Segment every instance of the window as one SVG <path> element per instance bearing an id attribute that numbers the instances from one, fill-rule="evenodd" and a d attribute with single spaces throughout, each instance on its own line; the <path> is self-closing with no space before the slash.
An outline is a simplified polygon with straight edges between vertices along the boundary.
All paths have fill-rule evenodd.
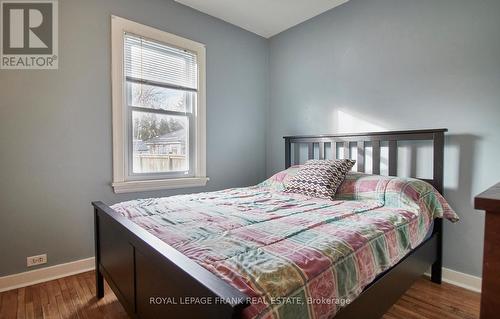
<path id="1" fill-rule="evenodd" d="M 205 48 L 202 44 L 124 19 L 112 16 L 112 75 L 113 97 L 113 188 L 116 193 L 120 193 L 185 187 L 204 186 L 208 180 L 206 176 L 205 151 Z"/>

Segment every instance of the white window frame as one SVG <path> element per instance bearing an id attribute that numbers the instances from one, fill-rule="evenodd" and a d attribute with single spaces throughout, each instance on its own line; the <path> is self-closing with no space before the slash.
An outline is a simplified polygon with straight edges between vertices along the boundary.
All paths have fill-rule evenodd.
<path id="1" fill-rule="evenodd" d="M 147 26 L 112 15 L 111 19 L 112 39 L 112 106 L 113 128 L 113 180 L 112 185 L 115 193 L 125 193 L 158 190 L 191 187 L 205 186 L 209 179 L 206 174 L 206 60 L 205 45 Z M 131 179 L 127 171 L 128 151 L 128 122 L 124 75 L 124 33 L 130 33 L 194 52 L 197 54 L 198 70 L 198 86 L 197 107 L 193 110 L 195 127 L 194 176 L 182 178 L 164 178 L 139 180 L 135 178 Z"/>

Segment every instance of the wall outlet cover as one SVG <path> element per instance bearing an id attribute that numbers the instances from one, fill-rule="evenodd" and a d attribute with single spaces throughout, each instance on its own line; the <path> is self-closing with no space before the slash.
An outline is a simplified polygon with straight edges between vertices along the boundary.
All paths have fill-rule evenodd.
<path id="1" fill-rule="evenodd" d="M 39 255 L 27 257 L 27 267 L 30 267 L 47 263 L 47 254 L 41 254 L 43 255 Z"/>

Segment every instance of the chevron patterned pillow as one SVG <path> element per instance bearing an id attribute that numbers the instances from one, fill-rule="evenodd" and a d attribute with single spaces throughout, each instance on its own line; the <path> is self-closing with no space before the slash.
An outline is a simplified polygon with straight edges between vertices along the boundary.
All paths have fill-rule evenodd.
<path id="1" fill-rule="evenodd" d="M 338 188 L 343 181 L 346 175 L 351 169 L 356 162 L 353 160 L 309 160 L 302 166 L 294 177 L 287 183 L 286 183 L 284 192 L 301 194 L 313 197 L 328 199 L 333 199 L 334 196 Z"/>

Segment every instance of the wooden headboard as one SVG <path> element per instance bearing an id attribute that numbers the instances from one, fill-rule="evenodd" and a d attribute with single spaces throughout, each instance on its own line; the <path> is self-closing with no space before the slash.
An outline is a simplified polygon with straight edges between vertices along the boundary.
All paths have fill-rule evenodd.
<path id="1" fill-rule="evenodd" d="M 325 154 L 329 143 L 332 154 L 331 158 L 334 159 L 340 158 L 337 153 L 338 143 L 343 149 L 344 158 L 351 158 L 351 147 L 356 146 L 357 150 L 357 171 L 365 173 L 365 148 L 370 142 L 372 153 L 372 174 L 380 174 L 380 166 L 381 160 L 380 151 L 382 143 L 388 143 L 388 172 L 389 176 L 397 176 L 398 143 L 402 141 L 432 141 L 433 145 L 433 175 L 432 179 L 423 179 L 431 184 L 442 194 L 443 190 L 444 139 L 444 135 L 447 129 L 427 129 L 425 130 L 390 131 L 364 133 L 323 135 L 285 136 L 285 167 L 288 168 L 292 165 L 292 144 L 306 144 L 308 148 L 308 159 L 314 159 L 315 155 L 315 148 L 318 148 L 319 159 L 325 159 Z M 295 155 L 294 164 L 298 164 L 298 160 Z"/>

